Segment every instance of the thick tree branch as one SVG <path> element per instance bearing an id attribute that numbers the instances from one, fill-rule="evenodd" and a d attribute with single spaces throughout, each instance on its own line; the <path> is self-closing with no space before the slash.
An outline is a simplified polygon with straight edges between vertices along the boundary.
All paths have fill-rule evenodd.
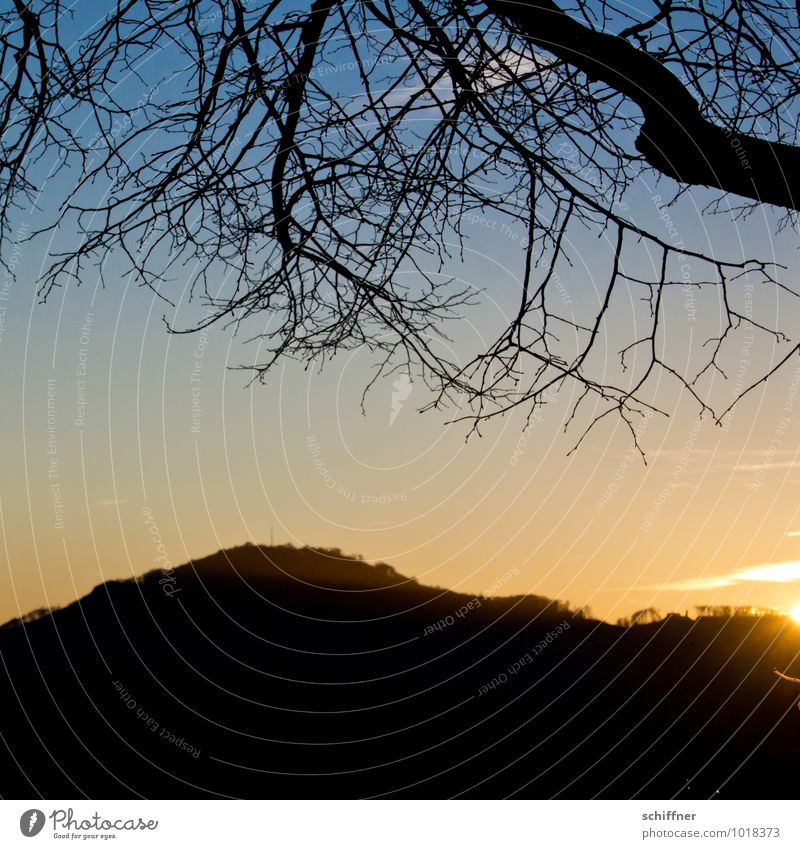
<path id="1" fill-rule="evenodd" d="M 659 60 L 617 36 L 595 31 L 569 16 L 550 0 L 486 0 L 489 10 L 512 24 L 534 44 L 584 72 L 590 79 L 602 82 L 631 100 L 642 110 L 644 122 L 635 145 L 648 164 L 662 173 L 684 184 L 706 186 L 790 209 L 800 209 L 800 151 L 796 147 L 723 130 L 703 117 L 696 101 L 680 80 Z"/>

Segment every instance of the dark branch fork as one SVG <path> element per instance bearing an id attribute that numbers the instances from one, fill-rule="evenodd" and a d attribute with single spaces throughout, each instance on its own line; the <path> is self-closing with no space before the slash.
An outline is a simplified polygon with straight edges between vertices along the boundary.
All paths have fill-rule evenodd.
<path id="1" fill-rule="evenodd" d="M 550 0 L 488 0 L 487 6 L 499 16 L 509 21 L 534 44 L 552 53 L 585 73 L 589 79 L 599 81 L 628 98 L 640 108 L 645 118 L 635 145 L 650 166 L 681 183 L 714 188 L 758 201 L 797 210 L 800 200 L 800 150 L 795 146 L 750 135 L 732 133 L 703 117 L 698 104 L 687 88 L 660 59 L 634 46 L 623 37 L 594 30 L 572 18 Z M 664 11 L 641 26 L 651 28 L 666 15 Z"/>

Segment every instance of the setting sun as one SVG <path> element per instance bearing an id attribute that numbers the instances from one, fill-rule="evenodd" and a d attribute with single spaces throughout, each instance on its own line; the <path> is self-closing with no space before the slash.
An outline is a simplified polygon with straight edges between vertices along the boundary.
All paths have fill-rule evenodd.
<path id="1" fill-rule="evenodd" d="M 800 601 L 790 608 L 788 616 L 800 624 Z"/>

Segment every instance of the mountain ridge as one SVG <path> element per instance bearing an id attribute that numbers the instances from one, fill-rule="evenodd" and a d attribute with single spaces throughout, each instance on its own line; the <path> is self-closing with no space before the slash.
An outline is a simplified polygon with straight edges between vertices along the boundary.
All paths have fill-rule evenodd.
<path id="1" fill-rule="evenodd" d="M 798 674 L 800 628 L 780 617 L 689 620 L 682 617 L 626 628 L 587 619 L 584 612 L 539 596 L 487 598 L 422 585 L 395 572 L 336 552 L 246 545 L 127 580 L 106 582 L 72 605 L 0 631 L 0 796 L 7 798 L 220 798 L 502 797 L 543 798 L 790 798 L 795 790 L 782 778 L 800 758 L 799 688 L 776 678 L 772 668 Z"/>

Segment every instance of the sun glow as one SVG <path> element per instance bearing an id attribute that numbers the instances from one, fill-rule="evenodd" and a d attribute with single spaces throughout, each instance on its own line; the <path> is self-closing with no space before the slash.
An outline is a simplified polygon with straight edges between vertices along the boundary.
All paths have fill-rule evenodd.
<path id="1" fill-rule="evenodd" d="M 800 601 L 790 608 L 788 616 L 796 622 L 800 623 Z"/>

